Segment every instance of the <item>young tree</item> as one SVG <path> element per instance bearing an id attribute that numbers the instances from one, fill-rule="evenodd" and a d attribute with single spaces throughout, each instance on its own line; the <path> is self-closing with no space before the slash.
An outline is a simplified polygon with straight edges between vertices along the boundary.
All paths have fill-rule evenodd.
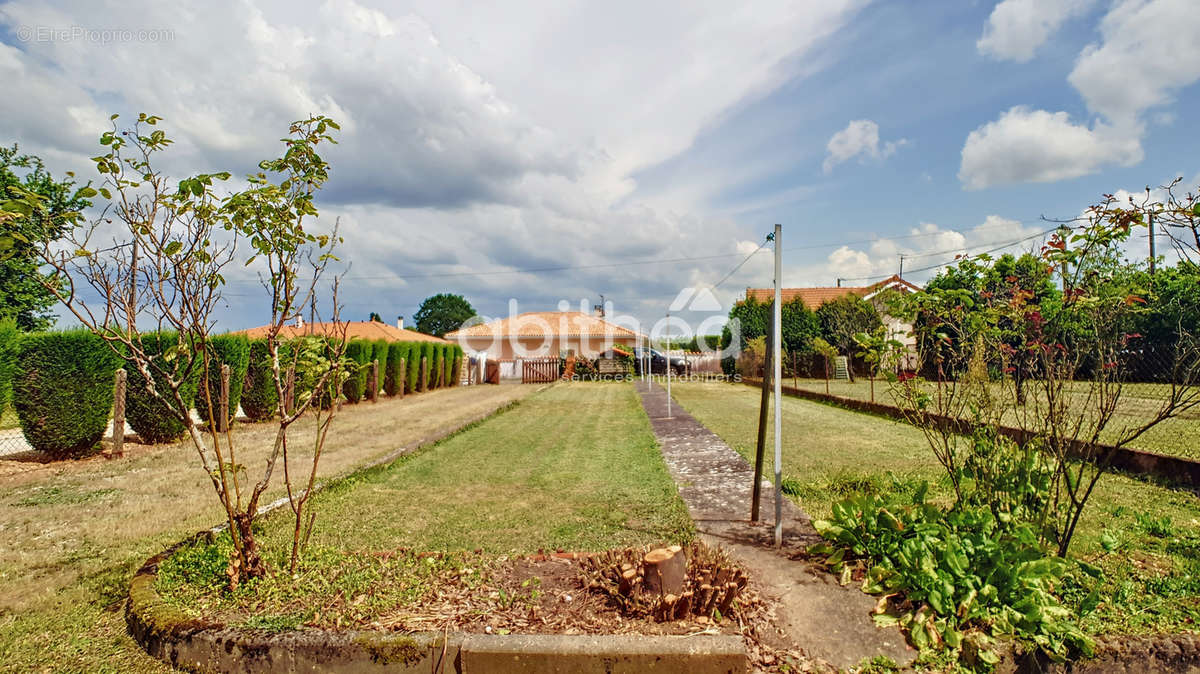
<path id="1" fill-rule="evenodd" d="M 21 154 L 15 144 L 10 147 L 0 147 L 0 204 L 7 204 L 6 210 L 24 216 L 0 219 L 0 318 L 13 318 L 21 330 L 27 332 L 46 330 L 54 323 L 51 309 L 58 301 L 54 293 L 46 289 L 38 250 L 43 245 L 60 239 L 82 211 L 92 205 L 87 196 L 96 194 L 89 186 L 77 186 L 71 174 L 62 179 L 53 178 L 38 156 Z M 35 206 L 25 203 L 24 199 L 32 199 Z"/>
<path id="2" fill-rule="evenodd" d="M 841 354 L 849 356 L 858 350 L 855 335 L 862 333 L 873 333 L 882 323 L 879 314 L 871 304 L 853 293 L 824 303 L 815 311 L 820 324 L 822 337 Z M 853 382 L 853 367 L 849 367 L 848 371 Z"/>
<path id="3" fill-rule="evenodd" d="M 130 129 L 120 130 L 114 114 L 112 128 L 100 137 L 106 152 L 95 159 L 101 182 L 90 196 L 103 197 L 102 215 L 88 223 L 77 218 L 65 234 L 66 246 L 55 246 L 43 235 L 38 252 L 50 271 L 43 284 L 83 326 L 104 339 L 145 382 L 145 391 L 182 424 L 226 514 L 234 549 L 228 572 L 232 586 L 242 578 L 262 576 L 265 569 L 252 527 L 260 498 L 271 483 L 276 462 L 282 455 L 285 484 L 295 512 L 298 531 L 292 553 L 293 566 L 301 546 L 301 530 L 312 526 L 311 514 L 304 510 L 333 413 L 313 405 L 321 390 L 338 386 L 344 371 L 341 357 L 345 339 L 300 338 L 283 355 L 278 337 L 281 327 L 303 313 L 317 314 L 317 289 L 330 260 L 337 235 L 312 235 L 305 225 L 318 214 L 312 199 L 328 177 L 328 166 L 316 152 L 317 144 L 332 140 L 327 131 L 338 126 L 320 115 L 291 124 L 282 157 L 260 163 L 261 172 L 248 176 L 249 189 L 223 198 L 216 189 L 229 173 L 198 174 L 173 183 L 154 164 L 171 144 L 156 116 L 141 114 Z M 281 404 L 276 412 L 278 427 L 274 444 L 258 479 L 252 479 L 250 468 L 240 462 L 232 430 L 219 431 L 212 414 L 219 391 L 212 390 L 210 370 L 219 365 L 209 340 L 226 275 L 236 262 L 239 243 L 250 249 L 245 264 L 259 263 L 272 314 L 267 340 L 278 399 L 285 400 L 285 391 L 303 391 L 290 407 Z M 294 487 L 288 454 L 289 427 L 310 409 L 317 417 L 306 488 Z M 207 438 L 191 417 L 185 389 L 198 376 L 209 413 Z M 141 337 L 147 321 L 155 332 L 171 331 L 175 343 L 164 349 L 144 349 Z M 337 323 L 337 289 L 334 281 L 332 319 Z M 98 301 L 80 294 L 85 286 Z"/>
<path id="4" fill-rule="evenodd" d="M 947 345 L 954 353 L 970 353 L 966 368 L 950 373 L 941 368 L 936 382 L 918 378 L 893 381 L 893 395 L 913 423 L 922 429 L 952 482 L 959 502 L 987 504 L 1002 521 L 1018 518 L 1033 524 L 1045 543 L 1065 557 L 1090 497 L 1103 476 L 1110 470 L 1116 453 L 1149 429 L 1200 404 L 1200 352 L 1196 335 L 1179 325 L 1172 348 L 1159 354 L 1157 398 L 1140 398 L 1138 415 L 1119 414 L 1126 385 L 1137 375 L 1144 353 L 1137 327 L 1152 296 L 1140 269 L 1121 260 L 1121 246 L 1134 227 L 1145 225 L 1141 213 L 1127 209 L 1108 197 L 1073 227 L 1053 237 L 1040 253 L 1041 265 L 1064 271 L 1066 291 L 1058 298 L 1029 287 L 1003 266 L 997 274 L 1010 289 L 1001 292 L 983 291 L 976 302 L 960 288 L 928 288 L 909 297 L 914 314 L 926 317 L 917 327 L 926 333 L 919 345 Z M 984 270 L 984 279 L 998 264 L 985 256 L 963 263 Z M 1022 446 L 1015 446 L 1000 433 L 1003 427 L 1015 428 Z"/>
<path id="5" fill-rule="evenodd" d="M 447 333 L 458 329 L 468 320 L 477 314 L 468 301 L 461 295 L 443 293 L 428 297 L 421 304 L 414 316 L 416 328 L 419 332 L 441 337 Z"/>

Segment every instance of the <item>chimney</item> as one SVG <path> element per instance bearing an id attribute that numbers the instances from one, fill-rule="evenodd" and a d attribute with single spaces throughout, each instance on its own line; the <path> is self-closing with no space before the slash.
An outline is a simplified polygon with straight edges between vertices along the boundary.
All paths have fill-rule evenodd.
<path id="1" fill-rule="evenodd" d="M 296 317 L 295 326 L 298 328 L 303 328 L 305 324 L 302 314 L 297 314 Z"/>
<path id="2" fill-rule="evenodd" d="M 401 315 L 397 317 L 397 328 L 400 329 L 404 329 L 404 317 Z"/>

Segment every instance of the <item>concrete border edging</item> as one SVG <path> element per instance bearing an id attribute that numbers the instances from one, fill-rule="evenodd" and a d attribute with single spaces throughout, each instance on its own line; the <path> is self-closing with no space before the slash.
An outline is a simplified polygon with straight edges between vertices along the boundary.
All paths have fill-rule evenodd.
<path id="1" fill-rule="evenodd" d="M 158 567 L 187 540 L 147 560 L 131 581 L 126 616 L 128 631 L 147 653 L 177 668 L 195 672 L 233 672 L 283 674 L 306 672 L 400 672 L 407 673 L 519 671 L 532 674 L 569 671 L 590 674 L 657 672 L 668 674 L 729 674 L 745 672 L 749 662 L 740 635 L 649 636 L 627 635 L 505 635 L 416 633 L 408 634 L 380 631 L 301 630 L 281 632 L 231 628 L 215 622 L 194 619 L 168 604 L 155 590 Z"/>
<path id="2" fill-rule="evenodd" d="M 1125 447 L 1114 448 L 1103 444 L 1102 447 L 1115 450 L 1110 464 L 1112 468 L 1134 474 L 1151 476 L 1195 490 L 1200 489 L 1200 461 L 1193 460 Z M 802 389 L 784 385 L 781 390 L 785 395 L 826 404 L 831 404 L 851 410 L 884 416 L 907 423 L 907 419 L 900 407 Z M 1000 433 L 1020 443 L 1027 438 L 1027 432 L 1011 427 L 1000 427 Z M 740 383 L 761 389 L 761 379 L 744 378 Z M 961 422 L 935 415 L 929 415 L 940 423 L 953 424 Z"/>

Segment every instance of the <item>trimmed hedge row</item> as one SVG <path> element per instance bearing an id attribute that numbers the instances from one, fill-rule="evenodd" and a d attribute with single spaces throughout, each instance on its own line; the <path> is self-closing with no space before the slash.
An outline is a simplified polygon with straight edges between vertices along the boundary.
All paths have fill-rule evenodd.
<path id="1" fill-rule="evenodd" d="M 127 367 L 126 418 L 130 426 L 143 442 L 153 444 L 170 442 L 178 439 L 184 435 L 186 428 L 165 403 L 152 396 L 147 390 L 146 378 L 134 367 Z M 148 355 L 157 360 L 161 369 L 172 368 L 174 377 L 183 374 L 178 370 L 186 359 L 170 357 L 170 351 L 180 347 L 176 332 L 144 333 L 139 338 L 140 348 Z M 197 363 L 180 388 L 180 395 L 189 410 L 193 407 L 198 386 L 201 367 Z M 165 380 L 157 371 L 151 371 L 154 388 L 164 395 L 168 390 Z"/>
<path id="2" fill-rule="evenodd" d="M 246 337 L 239 335 L 220 335 L 208 339 L 209 361 L 207 381 L 207 396 L 204 385 L 198 389 L 195 401 L 195 408 L 202 421 L 207 422 L 209 418 L 209 404 L 210 398 L 214 408 L 211 416 L 216 422 L 217 430 L 224 431 L 236 416 L 247 374 L 250 355 L 250 342 Z M 228 412 L 228 418 L 223 420 L 218 418 L 220 405 L 221 379 L 221 365 L 228 365 L 230 370 Z"/>
<path id="3" fill-rule="evenodd" d="M 256 339 L 249 342 L 248 362 L 240 401 L 243 412 L 252 422 L 264 421 L 272 417 L 278 409 L 279 401 L 274 381 L 267 339 Z"/>
<path id="4" fill-rule="evenodd" d="M 12 319 L 0 320 L 0 413 L 4 412 L 12 402 L 12 382 L 19 343 L 21 334 L 17 327 L 16 322 Z"/>
<path id="5" fill-rule="evenodd" d="M 114 374 L 123 361 L 104 340 L 85 330 L 24 335 L 16 349 L 15 374 L 12 382 L 15 407 L 26 439 L 33 448 L 59 458 L 81 457 L 97 453 L 108 422 L 113 402 Z"/>

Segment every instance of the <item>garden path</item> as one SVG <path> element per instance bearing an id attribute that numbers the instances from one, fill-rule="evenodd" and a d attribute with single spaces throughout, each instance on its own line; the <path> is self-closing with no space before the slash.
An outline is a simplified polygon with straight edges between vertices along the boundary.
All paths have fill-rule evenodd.
<path id="1" fill-rule="evenodd" d="M 870 616 L 876 601 L 852 585 L 843 587 L 829 573 L 804 560 L 804 548 L 820 540 L 806 513 L 788 499 L 783 500 L 783 548 L 773 546 L 774 488 L 764 479 L 760 506 L 760 523 L 749 521 L 753 468 L 746 460 L 672 399 L 668 417 L 668 398 L 661 384 L 635 383 L 670 472 L 704 542 L 723 547 L 745 566 L 760 593 L 776 602 L 774 624 L 766 632 L 776 648 L 800 650 L 806 656 L 842 669 L 858 665 L 863 659 L 884 655 L 903 665 L 912 661 L 917 653 L 907 646 L 899 628 L 878 629 Z"/>

